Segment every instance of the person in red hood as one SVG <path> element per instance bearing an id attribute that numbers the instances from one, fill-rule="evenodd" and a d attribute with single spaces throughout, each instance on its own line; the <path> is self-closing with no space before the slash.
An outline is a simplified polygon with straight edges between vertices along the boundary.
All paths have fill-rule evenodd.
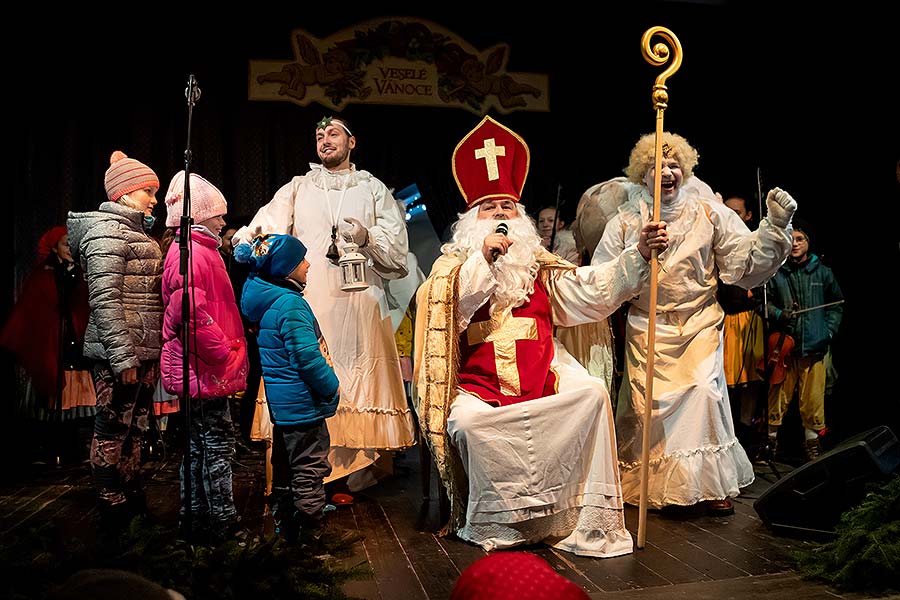
<path id="1" fill-rule="evenodd" d="M 80 266 L 74 263 L 69 247 L 66 226 L 54 226 L 39 239 L 37 251 L 38 263 L 23 283 L 20 294 L 0 334 L 0 346 L 9 352 L 26 375 L 17 414 L 33 422 L 51 422 L 65 425 L 61 430 L 57 426 L 54 431 L 42 426 L 32 432 L 38 438 L 32 440 L 32 446 L 38 451 L 40 459 L 57 463 L 82 458 L 77 442 L 78 424 L 90 429 L 90 418 L 94 415 L 96 398 L 88 367 L 82 354 L 82 343 L 89 313 L 86 286 Z"/>

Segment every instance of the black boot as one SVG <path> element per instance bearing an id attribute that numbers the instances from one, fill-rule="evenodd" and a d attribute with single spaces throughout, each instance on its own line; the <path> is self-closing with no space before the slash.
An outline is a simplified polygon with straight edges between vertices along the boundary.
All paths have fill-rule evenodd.
<path id="1" fill-rule="evenodd" d="M 293 544 L 297 543 L 301 528 L 298 514 L 296 510 L 281 508 L 276 505 L 273 515 L 275 533 L 283 538 L 289 544 Z"/>
<path id="2" fill-rule="evenodd" d="M 301 537 L 305 545 L 311 549 L 332 552 L 338 552 L 343 551 L 356 542 L 361 540 L 365 537 L 361 532 L 355 529 L 349 529 L 323 516 L 317 518 L 306 516 L 301 519 Z"/>
<path id="3" fill-rule="evenodd" d="M 240 541 L 247 537 L 247 533 L 244 529 L 241 517 L 236 515 L 236 516 L 224 522 L 220 522 L 211 526 L 211 540 L 213 544 L 218 545 L 230 541 Z"/>
<path id="4" fill-rule="evenodd" d="M 191 527 L 188 528 L 182 515 L 182 519 L 179 523 L 178 538 L 184 540 L 195 546 L 209 546 L 214 545 L 213 535 L 205 519 L 199 519 L 192 517 Z"/>
<path id="5" fill-rule="evenodd" d="M 151 522 L 153 521 L 153 517 L 149 510 L 147 502 L 146 494 L 142 488 L 137 486 L 133 486 L 125 490 L 126 502 L 133 517 L 140 517 L 145 520 Z"/>
<path id="6" fill-rule="evenodd" d="M 100 522 L 97 541 L 99 550 L 102 554 L 111 555 L 118 554 L 121 549 L 121 536 L 128 528 L 133 516 L 127 503 L 121 503 L 113 505 L 102 503 L 99 508 L 100 516 Z"/>

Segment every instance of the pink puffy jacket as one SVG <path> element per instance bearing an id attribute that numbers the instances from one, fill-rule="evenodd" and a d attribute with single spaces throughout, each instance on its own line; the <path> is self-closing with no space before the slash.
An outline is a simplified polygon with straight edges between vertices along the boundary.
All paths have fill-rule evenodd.
<path id="1" fill-rule="evenodd" d="M 188 279 L 194 284 L 189 287 L 192 321 L 195 327 L 190 336 L 190 393 L 192 398 L 209 398 L 227 396 L 245 389 L 248 372 L 247 347 L 241 319 L 230 280 L 217 247 L 217 240 L 202 232 L 192 231 L 192 276 Z M 164 311 L 160 367 L 163 385 L 166 391 L 180 395 L 183 391 L 182 377 L 183 371 L 182 340 L 182 312 L 183 278 L 179 271 L 180 249 L 177 241 L 170 246 L 165 259 L 162 281 L 162 296 Z"/>

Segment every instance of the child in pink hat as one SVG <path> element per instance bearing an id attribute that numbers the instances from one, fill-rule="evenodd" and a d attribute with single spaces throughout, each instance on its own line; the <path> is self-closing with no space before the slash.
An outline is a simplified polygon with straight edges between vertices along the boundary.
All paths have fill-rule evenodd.
<path id="1" fill-rule="evenodd" d="M 201 176 L 190 173 L 190 212 L 193 222 L 190 233 L 190 261 L 187 275 L 190 312 L 189 367 L 190 418 L 190 467 L 191 487 L 197 489 L 191 495 L 192 531 L 186 533 L 197 539 L 197 535 L 215 540 L 223 539 L 239 527 L 233 496 L 231 462 L 234 449 L 234 432 L 228 397 L 245 389 L 248 371 L 247 349 L 243 326 L 231 283 L 218 249 L 221 242 L 219 233 L 224 225 L 227 204 L 220 190 Z M 181 244 L 173 243 L 167 248 L 162 281 L 162 297 L 165 312 L 162 333 L 163 346 L 160 364 L 163 385 L 166 391 L 184 397 L 182 332 L 184 327 L 182 308 L 185 280 L 180 267 Z M 180 236 L 179 225 L 184 209 L 185 175 L 181 170 L 173 178 L 165 197 L 169 235 Z M 182 491 L 187 476 L 182 468 Z M 182 497 L 182 514 L 187 510 Z"/>

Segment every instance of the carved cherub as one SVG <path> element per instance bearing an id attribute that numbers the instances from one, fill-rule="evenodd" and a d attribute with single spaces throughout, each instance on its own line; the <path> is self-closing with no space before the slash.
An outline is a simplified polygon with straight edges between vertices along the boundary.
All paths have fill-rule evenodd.
<path id="1" fill-rule="evenodd" d="M 526 101 L 521 95 L 528 94 L 536 98 L 540 97 L 541 90 L 530 85 L 517 82 L 514 78 L 507 74 L 497 75 L 504 63 L 506 48 L 500 47 L 493 51 L 484 62 L 473 57 L 464 61 L 460 68 L 466 87 L 474 91 L 483 98 L 490 94 L 496 95 L 502 107 L 507 108 L 522 107 L 526 105 Z"/>
<path id="2" fill-rule="evenodd" d="M 298 53 L 303 62 L 295 62 L 284 65 L 280 71 L 262 74 L 257 77 L 258 83 L 281 83 L 278 93 L 301 101 L 306 95 L 307 87 L 317 85 L 326 86 L 342 79 L 351 67 L 349 56 L 343 51 L 329 51 L 323 60 L 318 50 L 309 38 L 297 33 L 296 40 Z"/>

